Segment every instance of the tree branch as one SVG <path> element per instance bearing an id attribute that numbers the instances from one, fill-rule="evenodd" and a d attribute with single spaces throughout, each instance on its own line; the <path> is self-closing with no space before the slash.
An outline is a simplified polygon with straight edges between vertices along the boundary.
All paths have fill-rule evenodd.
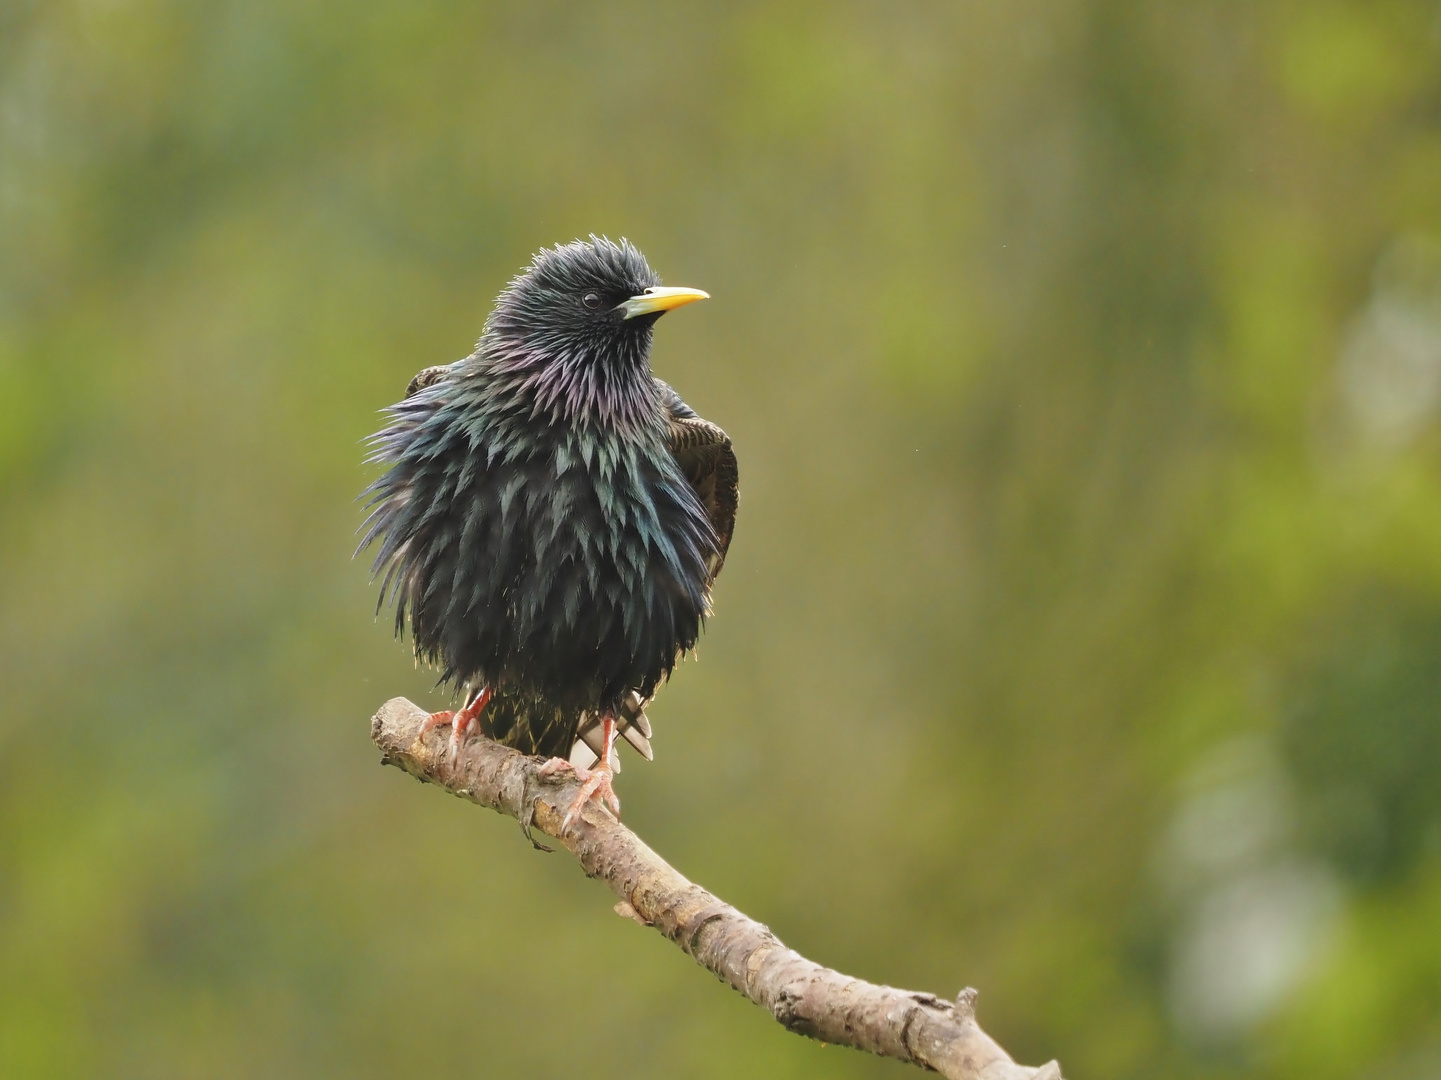
<path id="1" fill-rule="evenodd" d="M 386 763 L 398 766 L 419 779 L 519 820 L 529 836 L 532 828 L 554 838 L 576 857 L 587 875 L 604 880 L 619 898 L 616 912 L 658 930 L 701 965 L 768 1012 L 788 1030 L 828 1043 L 853 1047 L 937 1071 L 950 1080 L 1063 1080 L 1055 1061 L 1034 1069 L 1018 1065 L 975 1023 L 975 990 L 964 989 L 955 1002 L 853 979 L 816 964 L 783 945 L 771 931 L 683 877 L 599 805 L 589 804 L 566 835 L 560 834 L 562 812 L 577 792 L 574 779 L 538 777 L 538 761 L 484 738 L 473 738 L 454 762 L 450 760 L 445 732 L 419 737 L 425 711 L 402 697 L 388 701 L 372 719 L 370 732 Z"/>

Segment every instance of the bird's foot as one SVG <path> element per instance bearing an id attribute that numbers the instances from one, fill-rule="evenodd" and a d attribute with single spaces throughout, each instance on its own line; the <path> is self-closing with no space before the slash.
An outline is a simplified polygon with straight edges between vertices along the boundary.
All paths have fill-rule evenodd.
<path id="1" fill-rule="evenodd" d="M 598 799 L 608 806 L 618 820 L 620 813 L 620 801 L 612 786 L 613 770 L 607 765 L 602 763 L 589 770 L 575 769 L 576 777 L 581 780 L 581 788 L 569 808 L 562 822 L 562 831 L 568 830 L 572 822 L 591 799 Z"/>
<path id="2" fill-rule="evenodd" d="M 612 786 L 614 772 L 608 765 L 601 763 L 589 769 L 576 766 L 564 758 L 554 757 L 541 764 L 536 772 L 543 777 L 552 777 L 567 771 L 572 772 L 581 784 L 580 790 L 570 805 L 563 819 L 561 831 L 565 832 L 587 803 L 593 799 L 598 799 L 608 806 L 618 820 L 620 813 L 620 801 Z"/>
<path id="3" fill-rule="evenodd" d="M 452 762 L 457 759 L 465 740 L 468 736 L 472 727 L 477 726 L 481 714 L 490 701 L 492 695 L 489 687 L 485 687 L 463 708 L 457 711 L 445 710 L 430 714 L 422 724 L 420 734 L 422 738 L 436 727 L 450 725 L 452 730 L 449 742 L 449 755 Z"/>

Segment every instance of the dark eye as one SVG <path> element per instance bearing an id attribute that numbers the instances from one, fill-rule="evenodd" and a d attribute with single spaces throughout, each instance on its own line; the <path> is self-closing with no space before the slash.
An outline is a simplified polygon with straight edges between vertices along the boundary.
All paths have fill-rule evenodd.
<path id="1" fill-rule="evenodd" d="M 597 292 L 588 292 L 582 298 L 584 305 L 588 308 L 593 310 L 598 308 L 601 303 L 601 298 Z"/>

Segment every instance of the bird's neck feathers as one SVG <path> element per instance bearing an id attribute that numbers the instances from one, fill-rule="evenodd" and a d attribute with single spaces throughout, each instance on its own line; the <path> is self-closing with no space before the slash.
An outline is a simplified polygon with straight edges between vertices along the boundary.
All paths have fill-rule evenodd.
<path id="1" fill-rule="evenodd" d="M 664 424 L 663 408 L 648 362 L 651 335 L 649 327 L 608 342 L 531 342 L 501 334 L 488 327 L 467 366 L 491 408 L 498 407 L 515 418 L 519 413 L 540 424 L 585 428 L 626 438 L 639 436 Z"/>

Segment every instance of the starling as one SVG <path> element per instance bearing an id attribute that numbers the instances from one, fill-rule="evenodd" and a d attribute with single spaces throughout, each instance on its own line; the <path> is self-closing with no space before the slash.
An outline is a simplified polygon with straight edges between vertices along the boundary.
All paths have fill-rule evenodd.
<path id="1" fill-rule="evenodd" d="M 379 606 L 394 602 L 396 635 L 409 623 L 416 657 L 440 670 L 440 681 L 464 697 L 461 709 L 432 714 L 426 728 L 450 724 L 453 754 L 475 725 L 486 735 L 525 753 L 546 756 L 548 773 L 572 768 L 583 784 L 565 823 L 593 796 L 620 810 L 612 785 L 617 733 L 649 759 L 651 730 L 643 708 L 698 637 L 732 534 L 738 495 L 737 463 L 727 434 L 692 411 L 672 388 L 651 374 L 649 359 L 654 323 L 667 311 L 708 296 L 696 289 L 664 287 L 635 246 L 593 237 L 542 251 L 499 295 L 473 354 L 455 363 L 421 371 L 371 442 L 371 458 L 386 470 L 365 492 L 370 499 L 362 547 L 378 544 L 373 571 L 381 582 Z"/>

